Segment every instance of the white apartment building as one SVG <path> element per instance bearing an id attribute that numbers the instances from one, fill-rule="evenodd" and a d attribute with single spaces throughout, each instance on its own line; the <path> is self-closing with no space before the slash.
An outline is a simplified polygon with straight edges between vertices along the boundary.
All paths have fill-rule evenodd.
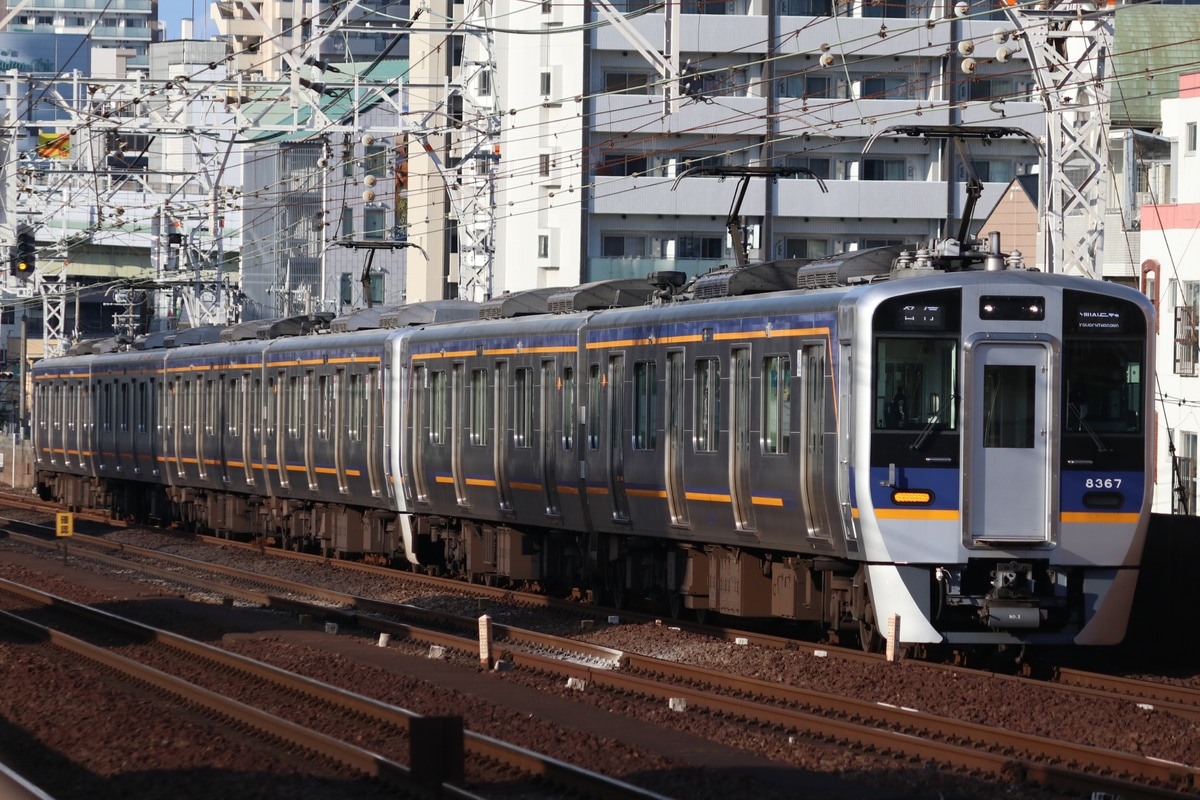
<path id="1" fill-rule="evenodd" d="M 1200 358 L 1197 343 L 1197 327 L 1200 315 L 1200 197 L 1200 72 L 1180 76 L 1178 98 L 1162 101 L 1163 135 L 1172 141 L 1170 193 L 1156 205 L 1142 205 L 1141 248 L 1145 286 L 1158 308 L 1157 391 L 1158 428 L 1154 512 L 1197 514 L 1197 460 L 1200 455 Z"/>
<path id="2" fill-rule="evenodd" d="M 126 67 L 145 71 L 149 66 L 149 45 L 156 40 L 154 33 L 159 0 L 114 0 L 103 2 L 81 2 L 77 0 L 31 0 L 9 23 L 3 30 L 12 33 L 45 33 L 59 35 L 90 35 L 92 48 L 122 51 Z M 9 9 L 16 5 L 15 0 L 0 0 L 0 18 L 7 16 Z"/>

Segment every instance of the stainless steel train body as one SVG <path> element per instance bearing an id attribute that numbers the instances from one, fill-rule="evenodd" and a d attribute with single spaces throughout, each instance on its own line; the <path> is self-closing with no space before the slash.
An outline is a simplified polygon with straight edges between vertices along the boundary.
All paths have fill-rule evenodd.
<path id="1" fill-rule="evenodd" d="M 41 489 L 76 505 L 106 505 L 129 512 L 131 491 L 146 486 L 166 515 L 218 530 L 281 537 L 286 544 L 316 543 L 337 553 L 370 554 L 485 580 L 534 581 L 660 595 L 677 610 L 789 618 L 854 632 L 875 648 L 883 623 L 896 614 L 903 643 L 1111 643 L 1124 636 L 1148 517 L 1153 312 L 1144 296 L 1116 285 L 1018 269 L 970 268 L 983 257 L 918 263 L 898 251 L 854 254 L 790 269 L 791 291 L 759 287 L 752 293 L 660 290 L 653 304 L 529 315 L 47 360 L 35 367 L 35 440 Z"/>

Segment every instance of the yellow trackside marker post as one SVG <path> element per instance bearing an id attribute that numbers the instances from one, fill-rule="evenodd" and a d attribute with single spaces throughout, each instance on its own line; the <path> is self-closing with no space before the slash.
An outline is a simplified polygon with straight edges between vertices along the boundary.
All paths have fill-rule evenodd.
<path id="1" fill-rule="evenodd" d="M 67 541 L 73 534 L 73 513 L 67 512 L 56 514 L 56 537 L 63 539 L 62 546 L 63 560 L 64 566 L 67 562 Z"/>

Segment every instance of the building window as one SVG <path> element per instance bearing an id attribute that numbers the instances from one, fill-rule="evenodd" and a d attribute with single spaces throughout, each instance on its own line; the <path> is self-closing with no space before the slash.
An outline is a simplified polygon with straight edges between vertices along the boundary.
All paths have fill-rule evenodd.
<path id="1" fill-rule="evenodd" d="M 341 221 L 341 235 L 345 238 L 352 238 L 354 233 L 354 221 L 353 208 L 346 206 L 342 208 Z"/>
<path id="2" fill-rule="evenodd" d="M 365 174 L 380 178 L 385 178 L 388 159 L 389 147 L 385 145 L 373 145 L 365 147 L 364 154 L 364 170 Z"/>
<path id="3" fill-rule="evenodd" d="M 370 299 L 373 304 L 380 304 L 384 303 L 385 275 L 379 272 L 372 272 L 369 277 L 369 293 Z"/>
<path id="4" fill-rule="evenodd" d="M 595 171 L 598 176 L 617 177 L 627 177 L 642 174 L 647 171 L 647 160 L 644 156 L 626 155 L 615 154 L 617 155 L 604 155 L 602 162 Z"/>
<path id="5" fill-rule="evenodd" d="M 550 241 L 550 236 L 543 234 L 539 234 L 537 240 L 537 257 L 540 259 L 549 259 Z"/>
<path id="6" fill-rule="evenodd" d="M 552 89 L 552 85 L 551 72 L 540 72 L 540 93 L 544 96 L 550 96 Z"/>
<path id="7" fill-rule="evenodd" d="M 1190 515 L 1196 515 L 1197 471 L 1196 467 L 1197 451 L 1197 434 L 1190 432 L 1180 432 L 1180 455 L 1176 456 L 1176 478 L 1178 482 L 1175 487 L 1174 513 Z"/>
<path id="8" fill-rule="evenodd" d="M 810 259 L 824 258 L 829 255 L 828 239 L 799 238 L 785 238 L 785 258 Z"/>
<path id="9" fill-rule="evenodd" d="M 352 302 L 352 290 L 353 282 L 352 274 L 344 271 L 340 276 L 340 302 L 344 305 L 350 305 Z"/>
<path id="10" fill-rule="evenodd" d="M 900 181 L 905 180 L 906 163 L 904 159 L 867 158 L 862 161 L 862 180 L 873 181 Z"/>
<path id="11" fill-rule="evenodd" d="M 676 258 L 690 258 L 721 259 L 724 254 L 724 241 L 722 236 L 712 236 L 697 235 L 693 236 L 681 236 L 676 238 Z"/>
<path id="12" fill-rule="evenodd" d="M 1186 154 L 1196 154 L 1198 146 L 1198 124 L 1195 122 L 1189 122 L 1186 126 L 1185 138 L 1186 144 Z"/>
<path id="13" fill-rule="evenodd" d="M 380 239 L 384 238 L 384 232 L 386 223 L 385 212 L 382 208 L 367 208 L 364 211 L 363 237 L 369 239 Z"/>
<path id="14" fill-rule="evenodd" d="M 653 80 L 649 72 L 608 71 L 604 73 L 604 93 L 619 93 L 645 95 L 650 94 Z"/>
<path id="15" fill-rule="evenodd" d="M 492 94 L 491 79 L 491 72 L 485 68 L 479 73 L 478 88 L 478 94 L 481 96 L 489 96 Z"/>
<path id="16" fill-rule="evenodd" d="M 642 257 L 646 255 L 645 248 L 645 238 L 640 236 L 602 235 L 602 256 L 607 257 Z"/>
<path id="17" fill-rule="evenodd" d="M 1200 281 L 1183 281 L 1181 287 L 1183 295 L 1177 299 L 1175 310 L 1175 343 L 1174 372 L 1179 375 L 1193 377 L 1198 374 L 1198 328 L 1198 305 L 1200 305 Z"/>
<path id="18" fill-rule="evenodd" d="M 551 155 L 548 153 L 539 154 L 539 176 L 544 177 L 549 177 L 551 170 Z"/>

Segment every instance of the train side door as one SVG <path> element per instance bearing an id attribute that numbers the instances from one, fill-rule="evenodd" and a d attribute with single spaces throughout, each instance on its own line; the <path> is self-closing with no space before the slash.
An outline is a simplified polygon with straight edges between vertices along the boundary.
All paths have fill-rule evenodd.
<path id="1" fill-rule="evenodd" d="M 1054 355 L 1049 341 L 999 341 L 993 340 L 968 342 L 966 358 L 971 390 L 968 395 L 977 401 L 964 417 L 963 493 L 963 532 L 968 543 L 1005 543 L 1038 544 L 1051 541 L 1055 481 L 1052 477 L 1050 371 Z"/>
<path id="2" fill-rule="evenodd" d="M 681 349 L 667 352 L 667 366 L 665 407 L 666 415 L 666 445 L 664 449 L 667 476 L 666 489 L 672 525 L 688 527 L 689 522 L 684 471 L 685 443 L 685 353 Z"/>
<path id="3" fill-rule="evenodd" d="M 827 511 L 825 484 L 825 456 L 826 434 L 825 430 L 827 373 L 826 366 L 826 347 L 824 342 L 802 344 L 798 354 L 800 401 L 799 405 L 800 417 L 799 424 L 801 444 L 800 449 L 800 486 L 808 537 L 812 539 L 828 540 L 833 536 Z"/>
<path id="4" fill-rule="evenodd" d="M 557 484 L 557 451 L 559 446 L 558 437 L 554 436 L 555 426 L 554 412 L 557 405 L 558 381 L 556 364 L 553 359 L 543 359 L 541 366 L 540 386 L 541 400 L 538 412 L 539 416 L 539 430 L 538 434 L 541 447 L 541 473 L 545 502 L 545 514 L 550 517 L 561 517 Z"/>
<path id="5" fill-rule="evenodd" d="M 609 442 L 607 471 L 610 493 L 612 497 L 612 519 L 616 522 L 630 522 L 628 501 L 625 489 L 624 462 L 624 450 L 625 358 L 623 353 L 609 356 L 607 379 L 608 386 L 607 403 L 609 430 Z"/>

